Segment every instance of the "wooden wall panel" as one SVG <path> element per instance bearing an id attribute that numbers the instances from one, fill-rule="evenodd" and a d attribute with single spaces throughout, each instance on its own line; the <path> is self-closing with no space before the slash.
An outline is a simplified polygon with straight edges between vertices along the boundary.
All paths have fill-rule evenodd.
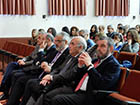
<path id="1" fill-rule="evenodd" d="M 19 37 L 21 38 L 15 37 L 11 37 L 13 38 L 0 38 L 0 48 L 2 48 L 5 42 L 8 41 L 16 41 L 28 44 L 28 40 L 32 39 L 29 37 Z"/>

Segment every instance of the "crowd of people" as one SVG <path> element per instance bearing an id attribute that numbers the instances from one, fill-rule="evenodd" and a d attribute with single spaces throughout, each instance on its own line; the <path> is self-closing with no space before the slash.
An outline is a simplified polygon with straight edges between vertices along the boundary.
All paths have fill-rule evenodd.
<path id="1" fill-rule="evenodd" d="M 46 33 L 44 29 L 32 29 L 32 38 L 29 42 L 29 44 L 34 45 L 35 49 L 32 54 L 28 56 L 18 60 L 17 62 L 13 62 L 9 63 L 7 67 L 1 83 L 0 90 L 4 93 L 0 96 L 0 100 L 8 99 L 6 105 L 94 105 L 102 101 L 96 100 L 95 94 L 91 94 L 93 90 L 116 90 L 118 81 L 120 76 L 120 65 L 116 58 L 112 55 L 114 50 L 121 51 L 125 51 L 129 52 L 138 53 L 139 49 L 139 42 L 140 26 L 138 25 L 134 28 L 127 28 L 119 23 L 116 32 L 112 25 L 107 25 L 107 33 L 105 33 L 105 27 L 101 24 L 98 28 L 95 24 L 91 28 L 89 33 L 87 29 L 79 29 L 74 26 L 69 30 L 68 26 L 63 27 L 60 33 L 57 33 L 55 29 L 51 27 L 47 31 Z"/>

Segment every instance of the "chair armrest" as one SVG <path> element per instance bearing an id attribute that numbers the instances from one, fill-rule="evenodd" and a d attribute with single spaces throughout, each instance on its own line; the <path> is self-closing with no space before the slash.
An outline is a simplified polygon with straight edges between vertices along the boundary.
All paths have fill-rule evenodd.
<path id="1" fill-rule="evenodd" d="M 97 99 L 98 100 L 104 99 L 108 97 L 109 95 L 110 94 L 115 92 L 116 94 L 116 92 L 119 93 L 117 91 L 113 91 L 101 90 L 93 90 L 92 93 Z"/>
<path id="2" fill-rule="evenodd" d="M 115 92 L 115 93 L 119 93 L 117 91 L 113 91 L 103 90 L 95 90 L 91 91 L 94 92 L 92 93 L 96 95 L 97 94 L 107 94 L 108 95 Z"/>
<path id="3" fill-rule="evenodd" d="M 111 97 L 113 96 L 108 96 L 107 99 L 109 103 L 109 104 L 122 105 L 140 105 L 140 102 L 132 101 L 123 101 L 119 99 L 115 98 Z"/>
<path id="4" fill-rule="evenodd" d="M 127 104 L 124 105 L 140 105 L 140 102 L 127 101 L 123 102 Z"/>

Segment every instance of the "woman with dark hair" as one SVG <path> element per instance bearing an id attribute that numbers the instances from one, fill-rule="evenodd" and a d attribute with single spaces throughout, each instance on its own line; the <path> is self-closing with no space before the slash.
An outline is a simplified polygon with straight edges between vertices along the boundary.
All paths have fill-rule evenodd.
<path id="1" fill-rule="evenodd" d="M 66 33 L 70 34 L 69 29 L 67 26 L 63 26 L 65 27 L 62 27 L 62 31 L 66 32 Z"/>
<path id="2" fill-rule="evenodd" d="M 120 26 L 118 29 L 120 30 L 118 30 L 120 34 L 121 33 L 123 36 L 123 40 L 124 42 L 128 40 L 127 39 L 126 30 L 124 26 Z"/>
<path id="3" fill-rule="evenodd" d="M 51 27 L 49 29 L 48 27 L 47 33 L 51 33 L 54 37 L 56 36 L 56 32 L 55 28 Z"/>
<path id="4" fill-rule="evenodd" d="M 120 51 L 124 51 L 128 52 L 137 53 L 139 50 L 139 39 L 138 32 L 134 29 L 129 29 L 127 33 L 127 41 L 125 42 L 120 50 Z"/>
<path id="5" fill-rule="evenodd" d="M 140 25 L 138 25 L 140 24 L 136 25 L 136 31 L 137 29 L 139 36 L 140 34 Z"/>
<path id="6" fill-rule="evenodd" d="M 119 51 L 121 48 L 123 44 L 123 37 L 121 33 L 119 33 L 115 32 L 113 37 L 114 43 L 114 49 L 115 51 Z"/>
<path id="7" fill-rule="evenodd" d="M 71 27 L 70 31 L 70 35 L 71 37 L 76 36 L 78 36 L 78 32 L 79 30 L 76 26 L 72 26 L 74 27 Z"/>
<path id="8" fill-rule="evenodd" d="M 98 29 L 96 25 L 92 25 L 90 31 L 90 39 L 94 40 L 95 38 L 96 33 L 98 33 Z"/>

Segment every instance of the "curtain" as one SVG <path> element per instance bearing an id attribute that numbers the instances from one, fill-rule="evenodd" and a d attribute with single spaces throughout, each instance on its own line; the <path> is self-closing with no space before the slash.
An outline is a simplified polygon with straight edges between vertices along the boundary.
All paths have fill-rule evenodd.
<path id="1" fill-rule="evenodd" d="M 0 0 L 0 14 L 15 15 L 34 15 L 35 13 L 35 5 L 34 0 Z"/>
<path id="2" fill-rule="evenodd" d="M 48 0 L 48 14 L 51 15 L 78 15 L 76 16 L 81 15 L 86 15 L 86 0 Z"/>
<path id="3" fill-rule="evenodd" d="M 129 9 L 128 6 L 129 0 L 95 0 L 95 16 L 128 16 Z"/>

